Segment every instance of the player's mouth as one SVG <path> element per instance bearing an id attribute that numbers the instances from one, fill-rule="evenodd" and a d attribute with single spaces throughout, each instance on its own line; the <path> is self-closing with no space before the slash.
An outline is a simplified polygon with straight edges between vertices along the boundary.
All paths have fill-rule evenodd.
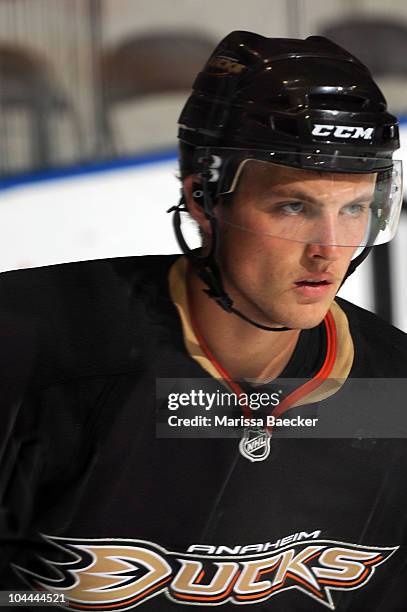
<path id="1" fill-rule="evenodd" d="M 310 297 L 319 298 L 324 297 L 331 289 L 334 282 L 333 278 L 331 276 L 323 275 L 311 275 L 311 276 L 304 278 L 294 282 L 295 290 L 302 295 L 306 297 Z"/>

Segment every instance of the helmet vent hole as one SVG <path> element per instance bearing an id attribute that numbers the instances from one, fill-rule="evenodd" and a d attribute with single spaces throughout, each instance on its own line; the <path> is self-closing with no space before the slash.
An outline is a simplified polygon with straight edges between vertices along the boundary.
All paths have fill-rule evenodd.
<path id="1" fill-rule="evenodd" d="M 314 108 L 333 110 L 346 111 L 348 112 L 357 111 L 370 105 L 370 101 L 361 96 L 350 95 L 345 93 L 343 94 L 309 94 L 309 105 Z"/>

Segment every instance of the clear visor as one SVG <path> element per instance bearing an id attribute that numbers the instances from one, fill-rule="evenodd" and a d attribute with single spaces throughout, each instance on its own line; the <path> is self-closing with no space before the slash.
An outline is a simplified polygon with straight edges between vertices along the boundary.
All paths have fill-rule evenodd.
<path id="1" fill-rule="evenodd" d="M 225 190 L 220 195 L 234 193 L 233 206 L 215 207 L 219 222 L 249 232 L 276 237 L 303 243 L 350 247 L 363 247 L 386 243 L 395 236 L 402 205 L 402 162 L 389 159 L 374 160 L 375 170 L 346 172 L 351 158 L 337 156 L 313 155 L 315 169 L 311 169 L 311 157 L 305 154 L 295 154 L 297 160 L 303 155 L 304 159 L 300 168 L 252 158 L 239 160 Z M 364 158 L 354 158 L 359 167 L 363 166 Z M 372 163 L 372 159 L 366 158 L 366 165 Z M 327 164 L 321 171 L 321 161 Z"/>

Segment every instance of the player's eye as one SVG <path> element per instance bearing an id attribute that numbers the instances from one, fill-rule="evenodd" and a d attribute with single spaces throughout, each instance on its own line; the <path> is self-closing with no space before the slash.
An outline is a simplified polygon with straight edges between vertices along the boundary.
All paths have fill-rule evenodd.
<path id="1" fill-rule="evenodd" d="M 354 204 L 350 204 L 346 206 L 343 207 L 341 212 L 352 217 L 357 217 L 362 215 L 366 213 L 369 207 L 369 203 L 356 203 Z"/>
<path id="2" fill-rule="evenodd" d="M 303 203 L 298 201 L 293 201 L 295 202 L 284 203 L 286 204 L 281 204 L 278 206 L 278 210 L 286 214 L 295 215 L 300 213 L 304 211 L 305 207 Z"/>

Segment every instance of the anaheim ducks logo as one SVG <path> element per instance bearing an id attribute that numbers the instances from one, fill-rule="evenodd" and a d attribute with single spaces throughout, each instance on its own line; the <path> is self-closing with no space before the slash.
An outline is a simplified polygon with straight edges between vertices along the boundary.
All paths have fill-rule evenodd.
<path id="1" fill-rule="evenodd" d="M 328 540 L 307 540 L 269 552 L 253 555 L 235 555 L 221 556 L 170 552 L 153 543 L 137 540 L 98 539 L 94 540 L 70 539 L 43 536 L 63 554 L 57 561 L 41 559 L 45 566 L 47 576 L 34 573 L 20 567 L 14 568 L 32 589 L 64 594 L 70 610 L 128 610 L 136 607 L 150 599 L 164 596 L 179 604 L 220 606 L 227 603 L 248 605 L 263 602 L 288 589 L 296 589 L 332 610 L 335 606 L 331 594 L 332 590 L 350 590 L 360 588 L 367 584 L 374 574 L 376 568 L 389 559 L 398 547 L 388 548 L 369 547 Z"/>

